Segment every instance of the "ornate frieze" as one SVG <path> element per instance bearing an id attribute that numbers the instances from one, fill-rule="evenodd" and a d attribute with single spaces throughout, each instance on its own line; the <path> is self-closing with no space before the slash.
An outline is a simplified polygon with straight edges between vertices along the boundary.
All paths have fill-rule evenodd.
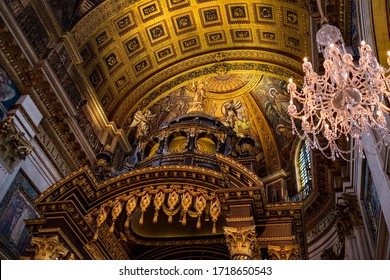
<path id="1" fill-rule="evenodd" d="M 66 159 L 64 153 L 60 150 L 58 146 L 49 135 L 47 131 L 45 131 L 43 127 L 39 126 L 38 129 L 39 130 L 36 136 L 36 138 L 48 155 L 51 160 L 59 170 L 60 171 L 62 175 L 66 175 L 70 173 L 71 171 L 70 165 L 66 162 L 70 159 Z"/>
<path id="2" fill-rule="evenodd" d="M 207 210 L 213 224 L 212 231 L 212 235 L 217 233 L 216 224 L 221 213 L 221 205 L 218 198 L 214 193 L 210 192 L 205 189 L 188 185 L 159 185 L 155 187 L 147 187 L 123 194 L 93 210 L 87 214 L 89 220 L 96 228 L 94 239 L 96 241 L 99 237 L 99 231 L 104 223 L 109 217 L 111 221 L 110 232 L 114 232 L 115 224 L 119 216 L 124 213 L 126 217 L 123 228 L 129 229 L 134 212 L 139 208 L 141 213 L 138 223 L 144 225 L 144 215 L 151 206 L 155 211 L 153 219 L 153 223 L 157 223 L 161 212 L 165 213 L 168 218 L 168 224 L 172 223 L 173 216 L 179 214 L 182 225 L 186 225 L 187 221 L 187 215 L 192 218 L 197 219 L 196 228 L 201 229 L 201 218 Z"/>

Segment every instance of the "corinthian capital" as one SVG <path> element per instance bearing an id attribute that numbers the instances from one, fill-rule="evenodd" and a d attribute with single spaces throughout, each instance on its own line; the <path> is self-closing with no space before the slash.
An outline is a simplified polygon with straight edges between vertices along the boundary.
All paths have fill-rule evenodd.
<path id="1" fill-rule="evenodd" d="M 255 227 L 253 224 L 252 226 L 242 227 L 224 227 L 224 232 L 230 253 L 232 259 L 245 259 L 249 260 L 253 258 L 255 254 L 256 242 L 256 234 Z"/>
<path id="2" fill-rule="evenodd" d="M 70 259 L 74 259 L 74 256 L 69 251 L 59 240 L 58 236 L 54 236 L 50 237 L 32 237 L 32 244 L 35 245 L 36 253 L 34 259 L 37 260 L 49 260 Z"/>

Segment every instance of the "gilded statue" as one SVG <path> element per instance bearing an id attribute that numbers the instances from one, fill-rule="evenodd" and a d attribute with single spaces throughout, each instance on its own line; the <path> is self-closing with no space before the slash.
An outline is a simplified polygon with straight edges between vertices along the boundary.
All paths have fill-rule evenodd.
<path id="1" fill-rule="evenodd" d="M 187 113 L 198 112 L 204 112 L 204 104 L 206 97 L 206 91 L 205 84 L 202 82 L 200 82 L 196 84 L 193 84 L 194 90 L 194 96 L 192 102 L 189 103 L 189 108 L 187 112 Z"/>

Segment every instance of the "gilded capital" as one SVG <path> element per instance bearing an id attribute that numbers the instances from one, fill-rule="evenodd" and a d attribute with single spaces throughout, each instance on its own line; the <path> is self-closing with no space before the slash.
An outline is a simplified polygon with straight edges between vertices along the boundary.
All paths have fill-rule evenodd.
<path id="1" fill-rule="evenodd" d="M 58 236 L 53 236 L 49 237 L 32 237 L 32 244 L 35 245 L 35 250 L 36 248 L 34 259 L 37 260 L 55 260 L 74 259 L 73 254 L 69 252 L 69 251 L 59 240 Z"/>
<path id="2" fill-rule="evenodd" d="M 255 227 L 253 224 L 252 226 L 242 227 L 224 227 L 224 232 L 229 250 L 231 258 L 235 260 L 242 259 L 249 260 L 253 259 L 255 255 L 256 241 L 257 241 L 256 236 L 256 232 Z"/>
<path id="3" fill-rule="evenodd" d="M 271 260 L 298 260 L 299 258 L 299 246 L 297 245 L 284 245 L 276 246 L 268 245 L 268 252 Z"/>

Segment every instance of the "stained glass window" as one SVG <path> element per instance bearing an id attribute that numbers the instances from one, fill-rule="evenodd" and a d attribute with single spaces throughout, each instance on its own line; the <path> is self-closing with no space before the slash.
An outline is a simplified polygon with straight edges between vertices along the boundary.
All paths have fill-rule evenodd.
<path id="1" fill-rule="evenodd" d="M 311 184 L 312 180 L 311 173 L 311 161 L 310 150 L 306 147 L 306 142 L 302 142 L 301 148 L 300 148 L 298 161 L 299 175 L 301 187 L 300 192 L 304 197 L 308 195 L 310 193 L 311 189 Z"/>

